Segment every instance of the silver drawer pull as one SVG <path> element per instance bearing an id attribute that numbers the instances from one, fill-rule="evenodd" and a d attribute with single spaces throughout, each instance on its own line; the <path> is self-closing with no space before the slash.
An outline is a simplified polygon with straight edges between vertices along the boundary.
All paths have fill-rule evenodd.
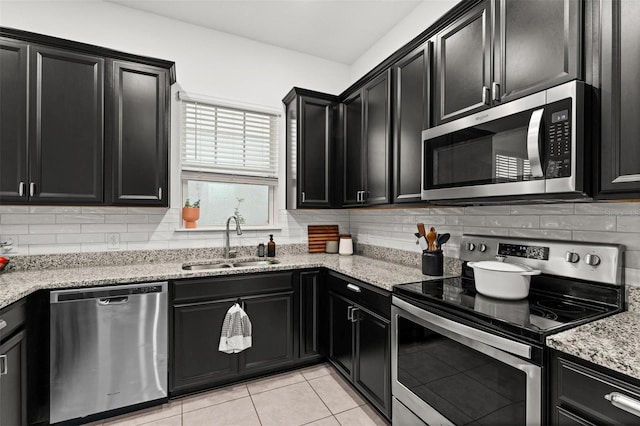
<path id="1" fill-rule="evenodd" d="M 29 185 L 29 194 L 32 198 L 35 194 L 35 183 L 33 182 L 32 181 Z"/>
<path id="2" fill-rule="evenodd" d="M 611 402 L 611 404 L 618 408 L 628 412 L 636 416 L 640 417 L 640 402 L 623 394 L 617 392 L 613 392 L 604 396 L 605 399 Z"/>
<path id="3" fill-rule="evenodd" d="M 20 197 L 23 197 L 25 193 L 25 182 L 20 181 L 18 188 L 18 192 Z"/>
<path id="4" fill-rule="evenodd" d="M 350 321 L 352 321 L 352 314 L 353 306 L 348 306 L 347 313 L 347 319 Z"/>
<path id="5" fill-rule="evenodd" d="M 351 312 L 351 322 L 357 322 L 359 317 L 358 314 L 358 312 L 360 309 L 354 306 Z"/>
<path id="6" fill-rule="evenodd" d="M 2 319 L 0 319 L 0 330 L 4 329 L 7 325 L 6 321 Z"/>
<path id="7" fill-rule="evenodd" d="M 355 292 L 361 292 L 361 288 L 353 284 L 348 284 L 347 286 L 347 290 L 348 289 Z"/>
<path id="8" fill-rule="evenodd" d="M 98 300 L 98 304 L 103 306 L 124 304 L 128 302 L 128 298 L 127 296 L 123 296 L 123 297 L 102 298 Z"/>
<path id="9" fill-rule="evenodd" d="M 7 375 L 8 373 L 8 365 L 7 356 L 5 355 L 0 355 L 0 376 L 3 375 Z"/>

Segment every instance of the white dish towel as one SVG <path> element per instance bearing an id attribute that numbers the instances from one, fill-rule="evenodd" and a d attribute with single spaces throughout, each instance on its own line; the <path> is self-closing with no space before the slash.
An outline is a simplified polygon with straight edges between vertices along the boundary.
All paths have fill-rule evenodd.
<path id="1" fill-rule="evenodd" d="M 235 303 L 226 313 L 222 326 L 219 347 L 219 351 L 226 353 L 238 353 L 252 346 L 252 327 L 251 322 L 248 316 L 238 303 Z"/>

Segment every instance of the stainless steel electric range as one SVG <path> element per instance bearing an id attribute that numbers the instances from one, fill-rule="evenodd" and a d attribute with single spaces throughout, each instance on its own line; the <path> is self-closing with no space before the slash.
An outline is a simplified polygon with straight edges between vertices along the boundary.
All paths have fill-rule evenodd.
<path id="1" fill-rule="evenodd" d="M 394 286 L 392 302 L 392 370 L 393 424 L 457 424 L 545 424 L 546 401 L 545 384 L 547 350 L 544 343 L 548 335 L 620 312 L 624 309 L 624 287 L 622 283 L 622 245 L 466 235 L 462 237 L 460 258 L 464 261 L 461 277 L 405 284 Z M 501 300 L 479 294 L 475 289 L 473 269 L 466 264 L 470 261 L 492 260 L 497 256 L 504 256 L 506 262 L 519 263 L 542 271 L 541 275 L 532 277 L 528 298 L 520 300 Z"/>

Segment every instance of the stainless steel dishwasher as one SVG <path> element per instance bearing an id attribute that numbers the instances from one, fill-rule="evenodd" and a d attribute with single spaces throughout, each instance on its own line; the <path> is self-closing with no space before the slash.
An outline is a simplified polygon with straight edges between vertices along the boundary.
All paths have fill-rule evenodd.
<path id="1" fill-rule="evenodd" d="M 93 414 L 165 398 L 167 394 L 168 331 L 167 316 L 167 282 L 159 282 L 94 288 L 51 291 L 50 299 L 50 423 L 82 418 Z"/>

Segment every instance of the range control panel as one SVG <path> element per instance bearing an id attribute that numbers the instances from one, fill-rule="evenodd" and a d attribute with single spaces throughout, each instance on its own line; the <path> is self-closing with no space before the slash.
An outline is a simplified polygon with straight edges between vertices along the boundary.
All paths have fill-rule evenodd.
<path id="1" fill-rule="evenodd" d="M 460 251 L 460 260 L 467 261 L 504 260 L 509 263 L 520 263 L 541 271 L 546 274 L 563 276 L 616 285 L 622 285 L 622 260 L 624 249 L 622 245 L 595 243 L 576 241 L 551 240 L 472 235 L 462 235 Z"/>
<path id="2" fill-rule="evenodd" d="M 547 131 L 546 163 L 545 178 L 559 178 L 571 176 L 571 156 L 572 152 L 571 115 L 571 100 L 567 99 L 562 101 L 554 103 L 548 106 L 549 111 Z"/>

